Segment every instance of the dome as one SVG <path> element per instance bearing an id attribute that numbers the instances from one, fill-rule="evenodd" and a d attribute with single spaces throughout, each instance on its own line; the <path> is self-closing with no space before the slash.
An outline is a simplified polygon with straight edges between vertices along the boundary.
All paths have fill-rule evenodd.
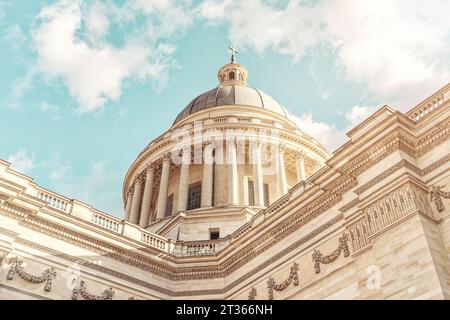
<path id="1" fill-rule="evenodd" d="M 218 72 L 217 77 L 220 83 L 217 87 L 198 96 L 189 103 L 181 112 L 177 117 L 173 125 L 175 125 L 187 117 L 200 111 L 221 106 L 230 105 L 239 105 L 259 108 L 274 112 L 288 119 L 288 114 L 284 107 L 274 99 L 262 91 L 252 88 L 247 85 L 248 71 L 243 65 L 237 63 L 235 55 L 237 52 L 235 49 L 230 47 L 232 51 L 231 62 L 221 67 Z"/>
<path id="2" fill-rule="evenodd" d="M 260 108 L 274 112 L 284 117 L 288 118 L 287 112 L 284 107 L 269 95 L 259 90 L 249 87 L 244 84 L 232 83 L 234 84 L 228 83 L 213 89 L 198 96 L 189 103 L 176 118 L 174 125 L 189 116 L 200 111 L 220 106 L 229 105 L 242 105 Z"/>

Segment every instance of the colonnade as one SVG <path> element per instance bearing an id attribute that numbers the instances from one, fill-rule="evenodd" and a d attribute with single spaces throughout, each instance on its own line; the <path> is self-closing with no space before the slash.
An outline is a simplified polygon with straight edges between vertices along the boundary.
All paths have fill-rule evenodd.
<path id="1" fill-rule="evenodd" d="M 161 219 L 166 216 L 170 174 L 171 160 L 170 153 L 165 153 L 162 158 L 159 165 L 153 163 L 147 167 L 145 171 L 139 174 L 126 195 L 125 220 L 145 228 L 152 221 L 151 204 L 155 180 L 155 175 L 157 168 L 161 170 L 155 220 Z M 214 186 L 214 151 L 216 146 L 211 142 L 203 145 L 203 168 L 201 188 L 201 208 L 213 208 Z M 228 205 L 238 205 L 239 184 L 238 179 L 238 159 L 236 142 L 228 143 L 227 153 Z M 189 176 L 191 161 L 191 151 L 188 147 L 182 151 L 180 170 L 179 186 L 177 194 L 178 198 L 176 212 L 187 212 L 189 185 Z M 264 191 L 263 170 L 261 146 L 258 142 L 253 151 L 253 167 L 255 202 L 255 206 L 264 207 Z M 276 152 L 277 186 L 282 196 L 288 192 L 288 188 L 284 158 L 285 146 L 280 144 L 280 152 Z M 306 180 L 305 167 L 305 152 L 296 151 L 296 160 L 297 178 L 298 182 Z"/>

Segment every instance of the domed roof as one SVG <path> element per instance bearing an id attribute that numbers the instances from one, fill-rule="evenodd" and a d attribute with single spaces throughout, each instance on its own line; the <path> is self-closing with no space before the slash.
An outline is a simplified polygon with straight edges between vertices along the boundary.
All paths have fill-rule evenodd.
<path id="1" fill-rule="evenodd" d="M 176 118 L 174 125 L 176 124 L 188 116 L 203 110 L 226 105 L 240 105 L 260 108 L 271 111 L 288 118 L 287 112 L 283 106 L 270 96 L 259 90 L 246 86 L 248 85 L 237 83 L 227 83 L 202 94 L 193 99 Z"/>
<path id="2" fill-rule="evenodd" d="M 284 117 L 288 118 L 288 114 L 284 107 L 274 99 L 262 91 L 252 88 L 247 85 L 248 75 L 247 69 L 242 65 L 236 62 L 236 56 L 237 50 L 231 47 L 229 48 L 232 51 L 231 62 L 221 67 L 217 75 L 220 84 L 215 88 L 198 96 L 190 102 L 176 118 L 174 125 L 189 116 L 200 111 L 226 105 L 240 105 L 260 108 L 274 112 Z"/>

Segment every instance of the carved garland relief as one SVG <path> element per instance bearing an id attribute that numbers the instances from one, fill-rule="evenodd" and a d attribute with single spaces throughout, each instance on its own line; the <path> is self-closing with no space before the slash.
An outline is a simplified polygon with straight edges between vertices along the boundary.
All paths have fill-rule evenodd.
<path id="1" fill-rule="evenodd" d="M 318 275 L 321 271 L 320 265 L 323 264 L 329 264 L 337 260 L 337 258 L 341 255 L 342 251 L 345 258 L 349 257 L 350 253 L 349 252 L 348 244 L 347 243 L 349 239 L 347 234 L 345 232 L 342 237 L 339 238 L 339 245 L 337 249 L 335 250 L 330 254 L 326 256 L 323 255 L 320 251 L 321 250 L 314 250 L 314 253 L 312 255 L 312 259 L 314 263 L 314 267 L 316 275 L 317 273 Z"/>
<path id="2" fill-rule="evenodd" d="M 72 300 L 77 300 L 79 293 L 84 299 L 89 300 L 112 300 L 113 297 L 115 293 L 112 289 L 111 287 L 105 290 L 100 294 L 102 295 L 94 295 L 88 292 L 86 288 L 85 283 L 84 281 L 80 281 L 78 286 L 75 287 L 72 292 Z"/>
<path id="3" fill-rule="evenodd" d="M 24 268 L 22 267 L 23 261 L 19 260 L 16 256 L 10 259 L 10 268 L 7 275 L 7 280 L 13 280 L 15 273 L 21 278 L 29 282 L 37 284 L 46 282 L 44 289 L 47 293 L 51 291 L 52 281 L 56 277 L 56 273 L 53 268 L 47 269 L 40 275 L 38 276 L 33 275 L 24 271 Z"/>
<path id="4" fill-rule="evenodd" d="M 257 293 L 257 289 L 253 287 L 250 291 L 248 298 L 248 300 L 256 300 Z"/>
<path id="5" fill-rule="evenodd" d="M 293 281 L 294 286 L 298 286 L 299 284 L 298 271 L 299 266 L 298 263 L 294 262 L 293 266 L 291 268 L 290 274 L 288 278 L 280 284 L 276 284 L 275 280 L 271 277 L 269 279 L 267 283 L 268 292 L 270 301 L 274 299 L 274 296 L 273 291 L 281 291 L 285 290 Z"/>
<path id="6" fill-rule="evenodd" d="M 441 190 L 441 189 L 445 187 L 445 185 L 440 185 L 442 186 L 433 186 L 431 191 L 430 192 L 430 201 L 434 201 L 436 207 L 439 212 L 443 212 L 445 209 L 444 202 L 443 204 L 442 198 L 449 199 L 450 199 L 450 192 L 445 192 Z"/>

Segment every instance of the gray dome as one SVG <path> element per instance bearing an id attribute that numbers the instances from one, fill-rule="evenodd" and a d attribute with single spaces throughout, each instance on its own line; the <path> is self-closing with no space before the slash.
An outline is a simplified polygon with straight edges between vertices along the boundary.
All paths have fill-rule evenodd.
<path id="1" fill-rule="evenodd" d="M 259 90 L 240 84 L 226 84 L 213 89 L 200 95 L 191 101 L 176 118 L 174 125 L 176 124 L 185 118 L 197 112 L 207 109 L 225 105 L 242 105 L 260 108 L 274 112 L 288 119 L 287 113 L 284 107 L 270 96 Z"/>

